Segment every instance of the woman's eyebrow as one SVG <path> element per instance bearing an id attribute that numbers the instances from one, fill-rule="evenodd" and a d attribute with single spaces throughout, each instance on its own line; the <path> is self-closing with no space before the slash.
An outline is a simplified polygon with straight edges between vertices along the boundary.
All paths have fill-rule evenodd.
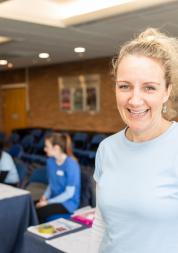
<path id="1" fill-rule="evenodd" d="M 160 83 L 153 81 L 147 81 L 149 82 L 144 82 L 143 85 L 153 84 L 158 85 L 160 85 Z M 132 82 L 125 80 L 116 80 L 117 83 L 125 83 L 132 84 Z"/>
<path id="2" fill-rule="evenodd" d="M 124 80 L 116 80 L 117 83 L 127 83 L 131 84 L 131 82 Z"/>
<path id="3" fill-rule="evenodd" d="M 142 83 L 145 85 L 151 84 L 160 85 L 160 83 L 153 81 L 149 81 L 147 82 Z"/>

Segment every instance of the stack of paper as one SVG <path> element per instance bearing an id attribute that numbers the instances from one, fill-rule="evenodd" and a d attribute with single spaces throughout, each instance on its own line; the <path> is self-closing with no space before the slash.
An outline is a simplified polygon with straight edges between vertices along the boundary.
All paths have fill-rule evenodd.
<path id="1" fill-rule="evenodd" d="M 83 226 L 75 222 L 61 218 L 53 221 L 48 222 L 40 225 L 34 226 L 29 227 L 28 230 L 29 231 L 44 238 L 49 239 L 57 235 L 59 235 L 63 234 L 67 232 L 72 232 L 81 227 Z M 42 227 L 43 229 L 43 225 L 45 229 L 45 227 L 48 226 L 52 227 L 53 229 L 53 231 L 48 233 L 49 232 L 44 233 L 39 231 L 43 231 Z M 44 232 L 46 230 L 44 229 Z"/>

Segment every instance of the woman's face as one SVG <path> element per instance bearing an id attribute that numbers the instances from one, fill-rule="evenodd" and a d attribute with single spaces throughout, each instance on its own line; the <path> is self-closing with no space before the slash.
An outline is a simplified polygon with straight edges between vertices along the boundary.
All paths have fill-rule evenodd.
<path id="1" fill-rule="evenodd" d="M 49 142 L 51 141 L 47 139 L 45 140 L 45 144 L 44 151 L 45 151 L 47 156 L 51 157 L 55 157 L 56 153 L 56 149 L 55 146 L 53 146 L 51 142 Z"/>
<path id="2" fill-rule="evenodd" d="M 152 131 L 154 132 L 157 127 L 161 127 L 162 117 L 162 108 L 163 104 L 167 101 L 170 93 L 171 87 L 166 88 L 166 83 L 164 75 L 164 70 L 159 62 L 151 58 L 143 56 L 132 55 L 128 55 L 123 58 L 118 66 L 116 84 L 116 94 L 117 106 L 121 116 L 123 120 L 127 125 L 132 133 L 146 135 L 149 133 L 150 135 Z"/>

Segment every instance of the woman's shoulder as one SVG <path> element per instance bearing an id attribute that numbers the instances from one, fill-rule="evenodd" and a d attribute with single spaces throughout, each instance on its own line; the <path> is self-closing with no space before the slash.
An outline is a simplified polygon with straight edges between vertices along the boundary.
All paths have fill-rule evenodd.
<path id="1" fill-rule="evenodd" d="M 66 161 L 66 162 L 70 164 L 74 164 L 79 166 L 79 164 L 77 160 L 73 157 L 71 156 L 67 156 Z"/>
<path id="2" fill-rule="evenodd" d="M 102 148 L 102 147 L 113 145 L 117 143 L 118 146 L 119 140 L 121 140 L 121 139 L 124 134 L 125 129 L 122 130 L 109 136 L 100 142 L 99 146 Z"/>
<path id="3" fill-rule="evenodd" d="M 1 159 L 12 160 L 12 158 L 10 154 L 5 151 L 2 151 Z"/>

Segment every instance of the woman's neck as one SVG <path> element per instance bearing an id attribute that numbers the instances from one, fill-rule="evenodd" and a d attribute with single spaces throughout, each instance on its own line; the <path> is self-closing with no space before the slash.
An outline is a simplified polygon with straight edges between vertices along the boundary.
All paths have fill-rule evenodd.
<path id="1" fill-rule="evenodd" d="M 141 133 L 136 133 L 132 131 L 129 127 L 127 128 L 125 134 L 128 139 L 129 140 L 135 142 L 141 142 L 148 141 L 157 137 L 164 133 L 170 126 L 173 123 L 169 121 L 163 119 L 162 124 L 160 124 L 160 127 L 157 127 L 156 130 L 151 129 L 150 131 L 148 130 L 147 132 Z"/>
<path id="2" fill-rule="evenodd" d="M 56 163 L 59 165 L 63 164 L 67 157 L 68 156 L 64 153 L 62 153 L 55 157 L 56 159 Z"/>

